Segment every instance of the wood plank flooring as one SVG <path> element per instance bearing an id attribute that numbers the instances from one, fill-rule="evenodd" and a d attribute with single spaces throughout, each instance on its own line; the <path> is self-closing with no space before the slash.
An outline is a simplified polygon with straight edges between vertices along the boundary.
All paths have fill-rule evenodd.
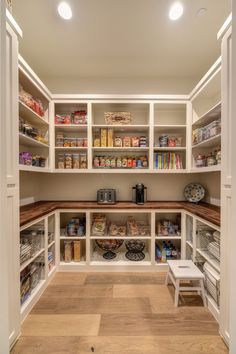
<path id="1" fill-rule="evenodd" d="M 87 353 L 108 354 L 200 354 L 223 354 L 229 353 L 218 333 L 218 325 L 208 310 L 202 306 L 202 299 L 197 295 L 186 295 L 181 297 L 180 307 L 175 308 L 173 304 L 173 287 L 164 285 L 165 274 L 156 273 L 57 273 L 40 299 L 22 325 L 22 334 L 10 354 L 83 354 Z"/>

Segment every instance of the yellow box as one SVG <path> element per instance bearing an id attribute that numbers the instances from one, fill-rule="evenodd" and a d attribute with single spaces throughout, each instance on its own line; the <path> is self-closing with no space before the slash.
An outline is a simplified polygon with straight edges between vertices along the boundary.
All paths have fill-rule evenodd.
<path id="1" fill-rule="evenodd" d="M 101 147 L 107 147 L 107 129 L 105 128 L 101 128 Z"/>
<path id="2" fill-rule="evenodd" d="M 113 129 L 108 129 L 108 147 L 113 147 Z"/>
<path id="3" fill-rule="evenodd" d="M 73 242 L 74 246 L 74 262 L 80 262 L 81 260 L 81 241 L 79 240 L 77 240 Z"/>

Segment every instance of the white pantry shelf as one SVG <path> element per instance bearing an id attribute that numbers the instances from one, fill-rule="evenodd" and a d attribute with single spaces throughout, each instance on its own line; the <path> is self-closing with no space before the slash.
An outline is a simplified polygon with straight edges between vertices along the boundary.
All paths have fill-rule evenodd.
<path id="1" fill-rule="evenodd" d="M 56 271 L 56 266 L 52 266 L 54 267 L 48 272 L 48 278 L 50 278 L 52 274 Z"/>
<path id="2" fill-rule="evenodd" d="M 145 151 L 149 150 L 149 147 L 93 147 L 92 149 L 95 151 Z"/>
<path id="3" fill-rule="evenodd" d="M 149 129 L 149 125 L 109 125 L 103 124 L 99 125 L 95 124 L 91 126 L 93 129 L 108 128 L 116 130 L 125 131 L 136 131 L 134 130 L 140 131 Z"/>
<path id="4" fill-rule="evenodd" d="M 169 152 L 176 151 L 184 151 L 188 148 L 184 147 L 154 147 L 154 151 L 168 151 L 166 152 L 171 151 Z"/>
<path id="5" fill-rule="evenodd" d="M 59 169 L 55 168 L 53 172 L 56 173 L 67 173 L 65 174 L 70 173 L 87 173 L 90 171 L 87 169 Z"/>
<path id="6" fill-rule="evenodd" d="M 74 133 L 82 133 L 87 134 L 88 126 L 89 125 L 85 125 L 69 124 L 54 124 L 54 127 L 57 134 L 57 132 Z"/>
<path id="7" fill-rule="evenodd" d="M 196 167 L 191 169 L 191 173 L 197 173 L 212 172 L 221 171 L 221 165 L 216 165 L 212 166 L 202 167 L 196 168 Z"/>
<path id="8" fill-rule="evenodd" d="M 188 173 L 188 170 L 186 169 L 155 169 L 151 172 L 154 173 L 167 174 L 175 173 L 179 174 L 177 173 Z"/>
<path id="9" fill-rule="evenodd" d="M 19 141 L 20 145 L 22 145 L 31 147 L 46 148 L 48 149 L 49 147 L 50 146 L 46 144 L 32 138 L 25 135 L 21 133 L 19 133 Z"/>
<path id="10" fill-rule="evenodd" d="M 190 241 L 186 241 L 186 243 L 189 247 L 193 249 L 193 243 Z"/>
<path id="11" fill-rule="evenodd" d="M 37 172 L 50 172 L 50 170 L 48 168 L 40 167 L 33 166 L 23 165 L 20 164 L 19 166 L 19 170 L 22 171 Z"/>
<path id="12" fill-rule="evenodd" d="M 36 296 L 41 289 L 44 285 L 45 284 L 45 280 L 43 279 L 41 280 L 40 280 L 36 287 L 32 290 L 30 295 L 29 296 L 21 306 L 21 314 L 25 313 L 24 312 L 31 303 L 32 301 Z"/>
<path id="13" fill-rule="evenodd" d="M 199 249 L 196 249 L 197 252 L 211 265 L 220 273 L 220 263 L 217 259 L 210 255 L 211 254 L 207 251 Z"/>
<path id="14" fill-rule="evenodd" d="M 175 128 L 178 129 L 182 129 L 187 127 L 187 125 L 174 125 L 176 124 L 170 125 L 160 125 L 156 124 L 155 123 L 154 128 L 162 128 L 171 129 Z"/>
<path id="15" fill-rule="evenodd" d="M 43 126 L 48 126 L 49 124 L 49 122 L 39 115 L 26 105 L 23 102 L 19 101 L 19 115 L 21 118 L 34 125 Z"/>
<path id="16" fill-rule="evenodd" d="M 55 149 L 58 150 L 84 150 L 82 151 L 89 149 L 86 147 L 57 147 L 56 145 Z"/>
<path id="17" fill-rule="evenodd" d="M 206 148 L 211 147 L 215 147 L 221 144 L 221 134 L 219 134 L 215 136 L 201 142 L 195 145 L 192 145 L 192 149 L 198 148 L 200 147 L 204 147 Z"/>
<path id="18" fill-rule="evenodd" d="M 207 125 L 209 123 L 215 119 L 219 118 L 221 114 L 221 101 L 220 101 L 201 116 L 192 124 L 194 127 Z"/>
<path id="19" fill-rule="evenodd" d="M 178 236 L 171 235 L 167 236 L 157 235 L 155 237 L 156 240 L 181 240 L 181 236 L 180 236 L 176 235 Z"/>
<path id="20" fill-rule="evenodd" d="M 48 249 L 52 247 L 55 243 L 55 240 L 53 241 L 48 245 Z"/>
<path id="21" fill-rule="evenodd" d="M 69 267 L 84 266 L 86 265 L 86 261 L 84 260 L 82 260 L 78 262 L 71 261 L 73 262 L 68 262 L 60 261 L 60 266 Z"/>
<path id="22" fill-rule="evenodd" d="M 82 239 L 86 240 L 86 236 L 60 236 L 60 240 L 84 240 Z"/>
<path id="23" fill-rule="evenodd" d="M 90 239 L 96 239 L 94 240 L 98 239 L 96 240 L 103 239 L 114 239 L 127 240 L 134 239 L 147 240 L 151 240 L 151 236 L 90 236 Z"/>
<path id="24" fill-rule="evenodd" d="M 20 273 L 23 270 L 37 258 L 46 250 L 43 247 L 41 250 L 37 252 L 34 256 L 21 264 L 20 269 Z"/>

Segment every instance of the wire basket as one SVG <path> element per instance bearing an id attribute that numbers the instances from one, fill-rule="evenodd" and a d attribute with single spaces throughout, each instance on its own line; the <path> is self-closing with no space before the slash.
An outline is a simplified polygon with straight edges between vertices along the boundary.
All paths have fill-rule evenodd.
<path id="1" fill-rule="evenodd" d="M 204 271 L 205 281 L 205 285 L 207 293 L 211 296 L 216 303 L 219 308 L 220 300 L 220 277 L 218 273 L 209 266 L 210 265 L 206 262 L 203 267 Z"/>
<path id="2" fill-rule="evenodd" d="M 209 243 L 214 241 L 213 234 L 212 230 L 203 228 L 199 228 L 197 231 L 198 241 L 198 248 L 203 249 L 201 250 L 206 250 L 208 249 L 208 245 Z"/>

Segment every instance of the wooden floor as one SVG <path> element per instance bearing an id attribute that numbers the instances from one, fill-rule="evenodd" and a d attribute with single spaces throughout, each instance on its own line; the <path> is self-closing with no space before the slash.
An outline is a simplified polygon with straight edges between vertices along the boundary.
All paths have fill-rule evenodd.
<path id="1" fill-rule="evenodd" d="M 229 353 L 218 333 L 218 325 L 208 310 L 202 306 L 201 298 L 197 295 L 186 295 L 181 298 L 179 309 L 173 306 L 173 287 L 164 285 L 164 274 L 142 273 L 57 273 L 51 283 L 22 326 L 22 334 L 11 353 L 16 354 L 67 354 L 89 353 L 104 354 L 147 354 L 222 354 Z"/>

